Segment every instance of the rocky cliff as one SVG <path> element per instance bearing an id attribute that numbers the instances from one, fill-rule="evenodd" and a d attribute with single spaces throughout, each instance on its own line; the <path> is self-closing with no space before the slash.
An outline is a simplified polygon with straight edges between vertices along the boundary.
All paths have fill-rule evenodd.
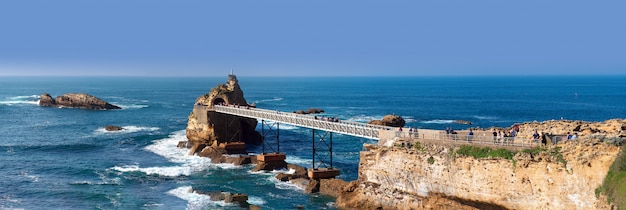
<path id="1" fill-rule="evenodd" d="M 216 145 L 223 142 L 238 141 L 249 143 L 257 143 L 261 141 L 261 135 L 255 130 L 258 120 L 223 114 L 211 111 L 212 106 L 216 104 L 223 104 L 243 106 L 249 106 L 239 85 L 236 76 L 232 74 L 228 76 L 227 84 L 219 84 L 210 90 L 210 92 L 201 96 L 196 99 L 195 106 L 188 118 L 188 124 L 186 130 L 187 138 L 194 148 L 192 152 L 198 152 L 206 146 L 212 145 Z"/>
<path id="2" fill-rule="evenodd" d="M 521 124 L 520 130 L 542 128 L 560 133 L 568 128 L 584 130 L 596 130 L 604 135 L 587 135 L 576 141 L 569 141 L 541 149 L 531 149 L 514 153 L 510 158 L 493 157 L 489 158 L 478 158 L 461 154 L 458 146 L 452 146 L 441 143 L 424 143 L 409 147 L 385 147 L 377 145 L 365 146 L 369 149 L 360 153 L 359 179 L 347 186 L 337 200 L 337 206 L 349 209 L 399 208 L 430 209 L 611 209 L 605 199 L 596 197 L 595 191 L 602 183 L 611 165 L 620 151 L 620 147 L 605 142 L 607 136 L 618 136 L 623 133 L 622 120 L 611 120 L 604 123 L 552 122 Z"/>
<path id="3" fill-rule="evenodd" d="M 600 134 L 609 137 L 626 137 L 626 119 L 612 119 L 602 122 L 589 122 L 577 120 L 555 120 L 540 122 L 529 122 L 518 124 L 520 130 L 518 136 L 526 138 L 532 138 L 532 135 L 535 131 L 553 134 L 558 134 L 562 135 L 570 132 L 571 134 L 576 133 L 580 136 L 586 136 L 594 134 Z"/>
<path id="4" fill-rule="evenodd" d="M 121 107 L 111 104 L 101 99 L 88 94 L 82 93 L 70 93 L 59 96 L 54 99 L 49 93 L 45 93 L 41 95 L 39 105 L 46 107 L 57 107 L 78 108 L 82 108 L 96 110 L 121 109 Z"/>

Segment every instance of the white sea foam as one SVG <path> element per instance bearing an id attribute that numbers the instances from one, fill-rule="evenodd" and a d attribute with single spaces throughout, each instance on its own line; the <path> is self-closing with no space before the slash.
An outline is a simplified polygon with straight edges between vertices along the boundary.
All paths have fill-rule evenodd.
<path id="1" fill-rule="evenodd" d="M 201 157 L 188 154 L 189 149 L 177 147 L 178 142 L 187 140 L 184 129 L 173 133 L 167 138 L 155 140 L 153 144 L 146 147 L 145 149 L 166 158 L 171 162 L 181 164 L 176 166 L 149 167 L 143 168 L 138 165 L 140 164 L 134 165 L 116 166 L 111 169 L 123 172 L 139 171 L 148 174 L 152 174 L 171 177 L 182 176 L 189 176 L 192 172 L 203 171 L 216 166 L 221 167 L 220 164 L 212 164 L 210 158 Z M 226 168 L 231 166 L 222 166 Z"/>
<path id="2" fill-rule="evenodd" d="M 0 101 L 0 104 L 5 105 L 11 106 L 14 105 L 25 104 L 38 105 L 39 103 L 40 96 L 36 95 L 30 95 L 26 96 L 17 96 L 5 98 L 8 100 Z"/>
<path id="3" fill-rule="evenodd" d="M 312 160 L 310 159 L 305 159 L 294 156 L 287 155 L 286 160 L 285 160 L 287 163 L 294 164 L 302 166 L 310 166 L 312 162 Z"/>
<path id="4" fill-rule="evenodd" d="M 104 127 L 96 129 L 95 133 L 99 134 L 108 133 L 131 133 L 144 131 L 148 131 L 150 132 L 159 130 L 161 128 L 156 127 L 136 126 L 122 126 L 123 130 L 115 131 L 107 131 Z"/>
<path id="5" fill-rule="evenodd" d="M 300 127 L 286 124 L 282 123 L 281 122 L 278 126 L 280 130 L 291 130 L 300 129 Z M 276 122 L 272 121 L 266 120 L 266 124 L 273 126 L 272 129 L 276 129 L 276 125 L 274 123 Z M 257 124 L 260 130 L 261 123 Z"/>
<path id="6" fill-rule="evenodd" d="M 482 116 L 476 115 L 472 117 L 479 119 L 480 120 L 494 120 L 498 118 L 494 116 Z"/>
<path id="7" fill-rule="evenodd" d="M 289 182 L 284 182 L 277 179 L 273 176 L 270 176 L 268 179 L 275 184 L 275 186 L 277 189 L 286 190 L 303 191 L 304 189 L 297 185 L 293 183 Z"/>
<path id="8" fill-rule="evenodd" d="M 20 96 L 10 97 L 10 99 L 17 99 L 15 100 L 24 99 L 40 99 L 40 96 L 38 95 L 30 95 L 26 96 Z"/>
<path id="9" fill-rule="evenodd" d="M 434 124 L 451 124 L 455 122 L 454 120 L 448 120 L 437 119 L 433 120 L 421 121 L 421 123 Z"/>
<path id="10" fill-rule="evenodd" d="M 207 207 L 228 206 L 233 204 L 227 204 L 223 201 L 212 201 L 210 196 L 193 192 L 192 186 L 184 186 L 168 191 L 168 194 L 172 195 L 184 200 L 188 201 L 187 209 L 191 210 L 200 209 L 206 209 Z"/>
<path id="11" fill-rule="evenodd" d="M 248 203 L 251 204 L 259 206 L 261 206 L 267 203 L 265 200 L 260 197 L 254 196 L 249 196 L 248 199 Z"/>
<path id="12" fill-rule="evenodd" d="M 21 171 L 19 174 L 19 176 L 26 178 L 33 182 L 39 182 L 39 176 L 30 174 L 29 173 L 25 171 Z"/>
<path id="13" fill-rule="evenodd" d="M 418 121 L 411 116 L 402 116 L 402 117 L 405 121 L 405 122 L 409 123 L 416 122 Z"/>
<path id="14" fill-rule="evenodd" d="M 21 208 L 6 208 L 3 206 L 1 205 L 5 205 L 9 204 L 10 207 L 12 203 L 13 204 L 18 204 L 22 203 L 22 200 L 17 199 L 13 198 L 14 196 L 10 194 L 4 194 L 0 196 L 0 208 L 10 210 L 24 210 Z"/>
<path id="15" fill-rule="evenodd" d="M 377 115 L 371 116 L 360 114 L 362 115 L 353 116 L 347 119 L 346 121 L 359 122 L 368 122 L 372 120 L 379 120 L 383 118 L 385 116 Z"/>
<path id="16" fill-rule="evenodd" d="M 84 181 L 73 181 L 75 182 L 70 182 L 70 185 L 119 185 L 119 183 L 114 183 L 100 182 Z"/>
<path id="17" fill-rule="evenodd" d="M 259 103 L 267 102 L 276 101 L 281 101 L 284 99 L 279 97 L 275 97 L 271 99 L 267 99 L 257 100 L 253 102 L 258 104 Z"/>
<path id="18" fill-rule="evenodd" d="M 123 109 L 138 109 L 145 108 L 149 107 L 149 105 L 143 104 L 128 104 L 130 105 L 124 104 L 115 104 L 118 106 L 122 108 Z"/>
<path id="19" fill-rule="evenodd" d="M 137 165 L 130 165 L 126 166 L 116 166 L 111 169 L 122 172 L 130 172 L 139 171 L 151 175 L 155 175 L 171 177 L 184 176 L 189 176 L 193 171 L 197 171 L 187 166 L 188 167 L 182 166 L 160 167 L 152 167 L 142 168 Z"/>
<path id="20" fill-rule="evenodd" d="M 142 206 L 147 207 L 159 207 L 165 205 L 161 203 L 147 203 L 149 204 L 145 204 Z"/>
<path id="21" fill-rule="evenodd" d="M 296 126 L 284 124 L 280 124 L 279 127 L 279 129 L 284 130 L 293 130 L 301 128 Z"/>
<path id="22" fill-rule="evenodd" d="M 293 174 L 295 173 L 295 169 L 289 168 L 289 169 L 273 170 L 270 172 L 276 174 L 280 173 L 289 174 Z"/>

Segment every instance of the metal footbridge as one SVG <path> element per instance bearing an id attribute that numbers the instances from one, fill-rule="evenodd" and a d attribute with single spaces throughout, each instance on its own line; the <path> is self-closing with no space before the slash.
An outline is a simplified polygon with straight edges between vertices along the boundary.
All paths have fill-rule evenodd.
<path id="1" fill-rule="evenodd" d="M 335 121 L 323 120 L 314 116 L 292 113 L 282 112 L 274 110 L 270 110 L 257 108 L 253 108 L 245 106 L 239 106 L 213 105 L 210 109 L 220 113 L 250 118 L 254 118 L 260 120 L 267 120 L 301 127 L 308 128 L 353 136 L 371 139 L 379 140 L 381 131 L 391 131 L 397 128 L 387 126 L 373 125 L 364 123 L 345 121 Z"/>

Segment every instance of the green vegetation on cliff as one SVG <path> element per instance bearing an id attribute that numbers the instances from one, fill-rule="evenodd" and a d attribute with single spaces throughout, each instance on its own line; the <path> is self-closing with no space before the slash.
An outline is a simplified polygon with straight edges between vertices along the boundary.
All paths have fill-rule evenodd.
<path id="1" fill-rule="evenodd" d="M 609 202 L 614 204 L 621 210 L 626 210 L 626 153 L 624 150 L 624 146 L 623 145 L 620 153 L 615 160 L 609 170 L 605 178 L 603 183 L 600 187 L 596 189 L 596 195 L 599 195 L 601 193 L 607 195 Z"/>
<path id="2" fill-rule="evenodd" d="M 488 147 L 483 147 L 483 148 L 467 145 L 461 147 L 455 151 L 455 154 L 474 157 L 475 158 L 495 158 L 497 157 L 512 160 L 516 152 L 511 151 L 501 148 L 494 150 Z M 561 147 L 556 147 L 550 150 L 543 148 L 537 147 L 535 148 L 525 149 L 520 152 L 523 153 L 527 153 L 533 156 L 538 155 L 543 152 L 548 152 L 549 155 L 556 158 L 560 162 L 566 165 L 567 163 L 560 151 Z"/>
<path id="3" fill-rule="evenodd" d="M 567 164 L 567 162 L 564 158 L 561 152 L 560 153 L 561 147 L 554 147 L 553 149 L 549 150 L 546 148 L 538 147 L 534 147 L 536 148 L 531 148 L 522 150 L 521 152 L 530 154 L 531 156 L 535 156 L 540 154 L 542 152 L 546 151 L 548 152 L 550 156 L 555 157 L 557 160 L 565 165 Z"/>
<path id="4" fill-rule="evenodd" d="M 509 160 L 513 158 L 514 153 L 508 150 L 501 148 L 494 150 L 488 147 L 481 148 L 479 147 L 464 145 L 466 146 L 461 146 L 456 152 L 457 154 L 474 157 L 477 158 L 500 157 L 505 159 L 509 159 Z"/>

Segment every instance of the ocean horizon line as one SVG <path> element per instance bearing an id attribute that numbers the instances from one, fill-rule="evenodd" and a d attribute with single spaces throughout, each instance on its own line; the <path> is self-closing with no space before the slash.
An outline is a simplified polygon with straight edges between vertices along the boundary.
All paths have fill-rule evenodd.
<path id="1" fill-rule="evenodd" d="M 626 74 L 577 74 L 571 75 L 549 74 L 538 74 L 534 75 L 522 74 L 517 75 L 513 74 L 491 75 L 252 75 L 240 74 L 242 75 L 235 74 L 236 76 L 250 78 L 550 78 L 554 77 L 565 78 L 580 78 L 593 77 L 597 78 L 616 77 L 626 77 Z M 222 78 L 230 73 L 226 73 L 222 75 L 206 75 L 200 76 L 178 75 L 0 75 L 0 78 L 166 78 L 216 78 Z"/>

